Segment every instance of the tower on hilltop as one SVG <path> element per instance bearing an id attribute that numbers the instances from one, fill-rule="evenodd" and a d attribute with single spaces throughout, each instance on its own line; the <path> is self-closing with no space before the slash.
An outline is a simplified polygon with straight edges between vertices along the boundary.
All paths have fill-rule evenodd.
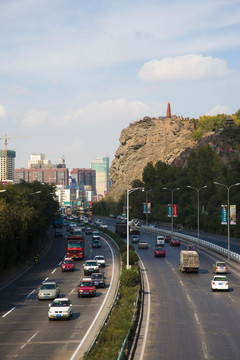
<path id="1" fill-rule="evenodd" d="M 170 101 L 167 106 L 167 112 L 166 117 L 170 118 L 171 116 L 171 112 Z"/>

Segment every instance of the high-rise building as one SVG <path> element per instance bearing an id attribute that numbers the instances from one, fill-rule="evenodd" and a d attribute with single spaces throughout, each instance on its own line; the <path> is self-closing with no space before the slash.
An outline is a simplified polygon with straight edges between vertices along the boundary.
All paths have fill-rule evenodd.
<path id="1" fill-rule="evenodd" d="M 98 197 L 103 197 L 106 195 L 110 188 L 109 164 L 109 163 L 109 157 L 106 156 L 102 158 L 95 158 L 91 164 L 91 169 L 96 171 L 96 192 Z"/>
<path id="2" fill-rule="evenodd" d="M 96 171 L 91 169 L 81 168 L 73 168 L 71 172 L 71 178 L 72 184 L 75 184 L 76 188 L 83 191 L 84 190 L 92 191 L 95 195 L 96 191 Z"/>
<path id="3" fill-rule="evenodd" d="M 7 152 L 4 150 L 0 150 L 0 180 L 14 180 L 15 162 L 16 152 L 11 150 L 7 150 Z M 6 156 L 7 154 L 7 158 Z M 7 175 L 7 179 L 6 177 Z"/>

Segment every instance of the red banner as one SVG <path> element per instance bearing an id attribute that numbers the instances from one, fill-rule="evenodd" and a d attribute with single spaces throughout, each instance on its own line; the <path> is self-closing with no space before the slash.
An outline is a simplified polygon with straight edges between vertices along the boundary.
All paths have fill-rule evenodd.
<path id="1" fill-rule="evenodd" d="M 177 205 L 175 204 L 173 204 L 173 217 L 177 217 Z"/>

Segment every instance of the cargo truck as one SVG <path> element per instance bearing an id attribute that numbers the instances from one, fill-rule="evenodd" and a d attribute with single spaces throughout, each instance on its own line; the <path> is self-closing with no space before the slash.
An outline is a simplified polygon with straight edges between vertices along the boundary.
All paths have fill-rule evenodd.
<path id="1" fill-rule="evenodd" d="M 126 237 L 127 235 L 127 223 L 125 222 L 117 222 L 115 226 L 115 233 L 117 233 L 121 236 L 119 237 Z"/>
<path id="2" fill-rule="evenodd" d="M 200 264 L 199 255 L 197 251 L 182 250 L 180 251 L 179 264 L 179 270 L 182 272 L 198 272 L 199 270 Z"/>
<path id="3" fill-rule="evenodd" d="M 82 235 L 73 235 L 71 236 L 67 236 L 66 241 L 66 256 L 75 259 L 83 259 L 84 257 L 84 236 Z"/>

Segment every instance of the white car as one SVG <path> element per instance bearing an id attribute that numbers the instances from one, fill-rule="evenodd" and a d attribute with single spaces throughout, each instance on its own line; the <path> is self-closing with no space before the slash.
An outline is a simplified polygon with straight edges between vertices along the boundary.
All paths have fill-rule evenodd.
<path id="1" fill-rule="evenodd" d="M 228 271 L 228 269 L 226 263 L 222 261 L 218 261 L 214 264 L 213 265 L 213 272 L 217 274 L 218 273 L 227 273 Z"/>
<path id="2" fill-rule="evenodd" d="M 84 275 L 90 275 L 94 272 L 99 272 L 99 267 L 100 267 L 99 263 L 95 260 L 88 260 L 84 265 L 83 263 L 84 271 Z"/>
<path id="3" fill-rule="evenodd" d="M 162 235 L 158 235 L 156 238 L 156 246 L 164 246 L 165 244 L 165 237 Z"/>
<path id="4" fill-rule="evenodd" d="M 106 223 L 102 223 L 100 226 L 101 228 L 106 229 L 108 228 Z"/>
<path id="5" fill-rule="evenodd" d="M 217 290 L 224 290 L 228 291 L 229 289 L 229 284 L 226 276 L 222 275 L 215 275 L 211 281 L 211 285 L 212 291 Z"/>
<path id="6" fill-rule="evenodd" d="M 100 255 L 96 255 L 94 258 L 94 260 L 96 260 L 100 266 L 105 267 L 105 260 L 104 256 Z"/>
<path id="7" fill-rule="evenodd" d="M 49 304 L 48 317 L 49 320 L 56 319 L 71 319 L 73 315 L 73 307 L 71 301 L 67 298 L 57 298 L 51 303 L 53 304 Z"/>

